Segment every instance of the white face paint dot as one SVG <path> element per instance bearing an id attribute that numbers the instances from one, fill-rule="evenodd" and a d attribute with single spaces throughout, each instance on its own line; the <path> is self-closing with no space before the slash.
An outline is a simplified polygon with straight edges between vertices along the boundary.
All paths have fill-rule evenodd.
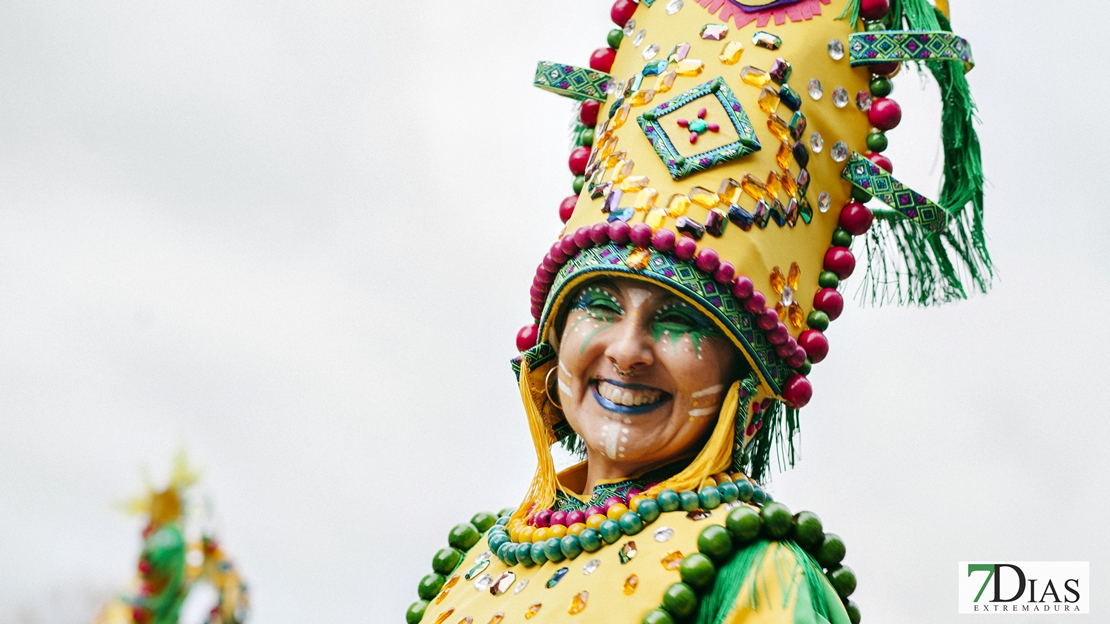
<path id="1" fill-rule="evenodd" d="M 624 424 L 631 424 L 631 422 L 632 422 L 630 418 L 626 418 L 623 420 Z"/>
<path id="2" fill-rule="evenodd" d="M 629 433 L 629 428 L 626 427 L 621 429 L 622 433 L 626 434 Z"/>

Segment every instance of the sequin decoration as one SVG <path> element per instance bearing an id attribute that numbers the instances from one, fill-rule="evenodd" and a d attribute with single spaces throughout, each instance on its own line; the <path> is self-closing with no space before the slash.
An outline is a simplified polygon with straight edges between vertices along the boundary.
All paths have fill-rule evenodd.
<path id="1" fill-rule="evenodd" d="M 724 39 L 728 33 L 728 27 L 724 24 L 707 24 L 700 30 L 700 35 L 703 40 L 710 40 L 719 41 Z"/>
<path id="2" fill-rule="evenodd" d="M 832 101 L 837 108 L 843 108 L 848 104 L 849 96 L 847 89 L 841 86 L 837 86 L 833 91 L 832 96 Z"/>
<path id="3" fill-rule="evenodd" d="M 569 571 L 567 567 L 562 567 L 555 571 L 550 579 L 546 583 L 546 588 L 552 588 L 556 586 Z"/>
<path id="4" fill-rule="evenodd" d="M 568 610 L 569 614 L 574 615 L 582 612 L 586 608 L 589 596 L 588 591 L 581 591 L 573 597 L 571 605 Z"/>
<path id="5" fill-rule="evenodd" d="M 822 84 L 818 78 L 812 78 L 808 84 L 808 93 L 813 100 L 816 101 L 820 100 L 823 96 L 823 89 Z"/>
<path id="6" fill-rule="evenodd" d="M 626 580 L 623 587 L 624 593 L 626 595 L 632 595 L 636 590 L 639 584 L 639 577 L 635 574 L 631 574 Z"/>
<path id="7" fill-rule="evenodd" d="M 467 571 L 464 577 L 467 581 L 474 579 L 490 565 L 489 559 L 479 561 Z"/>
<path id="8" fill-rule="evenodd" d="M 856 103 L 859 110 L 865 112 L 870 110 L 872 102 L 871 94 L 865 90 L 860 90 L 856 96 Z"/>
<path id="9" fill-rule="evenodd" d="M 828 42 L 827 48 L 829 56 L 834 60 L 839 60 L 843 58 L 845 52 L 845 48 L 843 42 L 834 38 Z"/>
<path id="10" fill-rule="evenodd" d="M 832 147 L 829 153 L 835 162 L 844 162 L 847 158 L 849 154 L 849 149 L 847 145 L 844 141 L 837 141 Z"/>
<path id="11" fill-rule="evenodd" d="M 595 558 L 586 563 L 583 569 L 583 574 L 586 575 L 592 574 L 593 572 L 597 570 L 601 563 L 600 559 Z"/>
<path id="12" fill-rule="evenodd" d="M 495 596 L 501 595 L 509 590 L 516 579 L 516 574 L 510 571 L 506 571 L 499 575 L 490 588 L 490 593 Z"/>
<path id="13" fill-rule="evenodd" d="M 513 591 L 514 595 L 520 593 L 529 583 L 529 579 L 523 579 L 518 582 Z"/>
<path id="14" fill-rule="evenodd" d="M 684 5 L 684 0 L 670 0 L 666 6 L 665 10 L 668 15 L 674 15 L 682 9 Z"/>
<path id="15" fill-rule="evenodd" d="M 542 607 L 542 603 L 535 603 L 530 606 L 524 615 L 525 619 L 531 619 L 538 614 Z"/>
<path id="16" fill-rule="evenodd" d="M 831 198 L 828 192 L 823 191 L 819 194 L 818 201 L 818 208 L 821 213 L 827 213 L 831 206 Z"/>
<path id="17" fill-rule="evenodd" d="M 618 553 L 621 563 L 625 564 L 632 560 L 638 553 L 636 546 L 634 541 L 629 541 L 622 546 Z"/>
<path id="18" fill-rule="evenodd" d="M 654 43 L 647 46 L 643 51 L 642 55 L 645 60 L 652 60 L 658 53 L 661 47 L 657 44 Z"/>
<path id="19" fill-rule="evenodd" d="M 490 588 L 493 583 L 493 577 L 489 574 L 483 574 L 475 580 L 474 586 L 477 591 L 484 591 Z"/>
<path id="20" fill-rule="evenodd" d="M 661 561 L 662 566 L 667 570 L 677 570 L 680 566 L 685 557 L 680 551 L 673 551 L 664 557 Z"/>
<path id="21" fill-rule="evenodd" d="M 782 44 L 781 38 L 769 32 L 763 31 L 756 31 L 751 38 L 754 45 L 773 51 L 779 49 Z"/>
<path id="22" fill-rule="evenodd" d="M 819 132 L 815 131 L 811 134 L 810 141 L 810 147 L 814 153 L 819 153 L 823 150 L 824 142 L 822 135 Z"/>
<path id="23" fill-rule="evenodd" d="M 654 532 L 654 537 L 655 541 L 660 542 L 665 542 L 671 539 L 674 535 L 674 530 L 669 527 L 661 527 Z"/>

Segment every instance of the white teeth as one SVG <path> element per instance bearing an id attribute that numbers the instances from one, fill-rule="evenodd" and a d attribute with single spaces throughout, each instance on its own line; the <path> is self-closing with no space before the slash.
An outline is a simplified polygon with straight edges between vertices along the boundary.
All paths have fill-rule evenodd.
<path id="1" fill-rule="evenodd" d="M 620 405 L 627 406 L 635 406 L 653 404 L 659 402 L 662 397 L 663 392 L 656 390 L 649 390 L 622 388 L 605 381 L 599 381 L 597 385 L 598 393 L 608 400 Z"/>

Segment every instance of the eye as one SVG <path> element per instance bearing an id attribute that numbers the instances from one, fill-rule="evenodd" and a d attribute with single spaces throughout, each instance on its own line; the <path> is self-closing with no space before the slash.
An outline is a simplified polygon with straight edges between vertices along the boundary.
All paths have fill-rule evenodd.
<path id="1" fill-rule="evenodd" d="M 715 332 L 715 327 L 709 319 L 696 310 L 684 303 L 679 303 L 666 306 L 658 311 L 655 318 L 655 323 L 658 329 L 673 333 L 685 333 L 689 332 L 710 333 Z"/>
<path id="2" fill-rule="evenodd" d="M 623 309 L 615 298 L 607 292 L 596 288 L 588 288 L 580 294 L 575 304 L 575 309 L 583 310 L 594 319 L 610 321 L 614 316 L 624 314 Z"/>

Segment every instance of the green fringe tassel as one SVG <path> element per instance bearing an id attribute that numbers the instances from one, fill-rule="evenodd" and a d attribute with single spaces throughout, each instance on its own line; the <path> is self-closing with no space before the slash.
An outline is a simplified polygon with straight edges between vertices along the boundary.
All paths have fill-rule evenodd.
<path id="1" fill-rule="evenodd" d="M 779 471 L 794 467 L 796 458 L 795 439 L 799 432 L 799 410 L 785 408 L 780 401 L 772 401 L 770 407 L 761 413 L 762 427 L 749 442 L 743 457 L 743 472 L 752 479 L 761 483 L 765 482 L 770 475 L 771 454 L 777 455 Z"/>
<path id="2" fill-rule="evenodd" d="M 849 24 L 853 25 L 853 28 L 858 28 L 860 6 L 861 0 L 849 0 L 843 12 L 835 19 L 839 20 L 848 19 Z"/>
<path id="3" fill-rule="evenodd" d="M 751 611 L 758 611 L 761 602 L 770 599 L 764 575 L 764 562 L 769 553 L 771 541 L 759 540 L 736 553 L 731 560 L 719 569 L 712 589 L 701 601 L 696 624 L 724 624 L 746 586 L 749 590 L 748 604 L 744 605 Z M 776 553 L 773 570 L 779 584 L 783 589 L 782 606 L 786 607 L 794 594 L 801 590 L 800 583 L 805 583 L 813 611 L 828 621 L 832 620 L 824 589 L 825 580 L 820 568 L 804 550 L 792 541 L 777 542 L 794 556 L 794 562 L 790 566 L 780 553 Z M 802 572 L 801 578 L 797 579 L 799 566 Z"/>

